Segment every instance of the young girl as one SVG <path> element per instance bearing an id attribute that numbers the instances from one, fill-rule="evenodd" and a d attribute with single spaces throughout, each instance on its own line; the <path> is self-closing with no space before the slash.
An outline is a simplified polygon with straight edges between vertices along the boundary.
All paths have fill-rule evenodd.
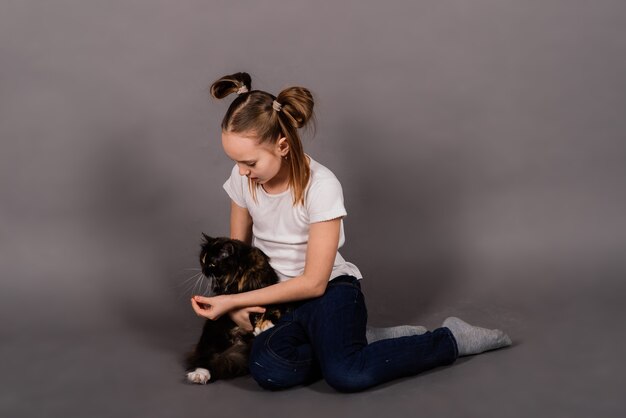
<path id="1" fill-rule="evenodd" d="M 255 337 L 249 363 L 251 374 L 262 388 L 281 389 L 312 382 L 322 377 L 336 390 L 346 392 L 359 391 L 402 376 L 413 375 L 432 368 L 453 363 L 459 357 L 511 345 L 511 340 L 504 332 L 472 326 L 454 317 L 446 319 L 440 328 L 419 334 L 368 342 L 366 336 L 367 313 L 360 284 L 362 276 L 358 268 L 343 258 L 338 251 L 345 241 L 342 219 L 346 215 L 341 184 L 329 169 L 305 154 L 298 133 L 312 118 L 314 102 L 310 91 L 302 87 L 290 87 L 280 92 L 277 97 L 261 90 L 251 90 L 251 77 L 246 73 L 236 73 L 217 80 L 211 87 L 211 96 L 220 99 L 232 93 L 238 93 L 222 120 L 222 143 L 225 153 L 236 163 L 224 187 L 231 199 L 230 237 L 251 244 L 266 252 L 281 280 L 278 284 L 245 293 L 207 297 L 196 296 L 191 299 L 192 308 L 199 315 L 214 320 L 227 313 L 241 327 L 250 330 L 249 312 L 263 312 L 262 305 L 296 301 L 296 307 L 272 327 Z"/>

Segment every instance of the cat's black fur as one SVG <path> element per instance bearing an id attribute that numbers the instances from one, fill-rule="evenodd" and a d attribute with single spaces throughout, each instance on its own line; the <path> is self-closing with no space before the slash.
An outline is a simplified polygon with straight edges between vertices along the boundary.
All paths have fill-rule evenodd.
<path id="1" fill-rule="evenodd" d="M 211 295 L 230 294 L 239 293 L 257 289 L 278 283 L 279 279 L 269 263 L 269 257 L 260 250 L 237 240 L 222 237 L 214 238 L 202 234 L 204 240 L 202 244 L 199 258 L 203 274 L 211 283 Z M 195 380 L 195 383 L 208 383 L 220 379 L 227 379 L 248 374 L 248 358 L 254 335 L 241 329 L 226 314 L 215 320 L 206 320 L 200 339 L 192 351 L 185 356 L 185 365 L 187 373 L 195 371 L 197 367 L 209 370 L 210 376 L 208 381 Z M 253 327 L 263 329 L 275 323 L 289 306 L 288 304 L 266 306 L 266 312 L 262 314 L 250 313 L 250 320 Z M 194 381 L 191 377 L 188 373 L 188 380 Z"/>

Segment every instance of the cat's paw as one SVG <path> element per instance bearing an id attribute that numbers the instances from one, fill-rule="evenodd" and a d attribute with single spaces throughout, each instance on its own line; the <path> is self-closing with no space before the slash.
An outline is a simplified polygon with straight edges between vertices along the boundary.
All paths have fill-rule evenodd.
<path id="1" fill-rule="evenodd" d="M 257 336 L 264 331 L 265 331 L 275 326 L 274 325 L 270 320 L 263 320 L 258 323 L 253 332 L 254 335 Z"/>
<path id="2" fill-rule="evenodd" d="M 209 381 L 210 377 L 210 373 L 209 370 L 202 368 L 196 368 L 196 370 L 191 372 L 187 373 L 187 378 L 189 382 L 200 384 L 205 384 Z"/>

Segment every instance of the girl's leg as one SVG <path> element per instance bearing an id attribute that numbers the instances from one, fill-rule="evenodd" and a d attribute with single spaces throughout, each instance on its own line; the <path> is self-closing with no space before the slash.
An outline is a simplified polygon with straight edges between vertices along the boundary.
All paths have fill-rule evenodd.
<path id="1" fill-rule="evenodd" d="M 512 345 L 510 337 L 500 330 L 496 329 L 488 329 L 471 325 L 455 317 L 449 317 L 444 321 L 443 326 L 451 330 L 455 338 L 459 352 L 459 356 L 473 355 L 487 351 Z"/>
<path id="2" fill-rule="evenodd" d="M 415 374 L 442 365 L 452 364 L 459 355 L 466 355 L 510 345 L 510 339 L 500 331 L 474 327 L 456 318 L 447 318 L 443 327 L 423 334 L 381 340 L 368 345 L 366 334 L 367 312 L 358 280 L 345 277 L 341 280 L 329 283 L 326 293 L 321 297 L 307 301 L 291 313 L 287 314 L 275 326 L 256 337 L 250 358 L 250 372 L 257 382 L 266 389 L 282 389 L 319 380 L 323 375 L 331 386 L 340 391 L 358 391 L 400 377 Z"/>
<path id="3" fill-rule="evenodd" d="M 390 327 L 374 327 L 367 325 L 366 328 L 366 337 L 368 344 L 372 343 L 379 340 L 407 336 L 424 334 L 428 331 L 424 326 L 402 325 Z"/>
<path id="4" fill-rule="evenodd" d="M 499 329 L 489 329 L 470 325 L 466 322 L 456 317 L 449 317 L 444 321 L 442 326 L 450 329 L 456 341 L 460 356 L 474 355 L 487 351 L 513 345 L 509 336 Z M 366 325 L 366 338 L 369 344 L 382 339 L 396 338 L 404 336 L 419 335 L 426 333 L 428 331 L 424 326 L 403 325 L 380 328 Z"/>
<path id="5" fill-rule="evenodd" d="M 444 327 L 422 334 L 381 340 L 368 345 L 366 338 L 367 313 L 363 296 L 357 279 L 344 277 L 341 281 L 333 283 L 336 279 L 330 282 L 324 295 L 302 305 L 299 309 L 296 321 L 302 323 L 305 328 L 324 377 L 331 386 L 340 391 L 348 392 L 359 391 L 378 384 L 404 376 L 413 375 L 432 368 L 453 363 L 459 355 L 455 339 L 449 329 Z"/>
<path id="6" fill-rule="evenodd" d="M 302 384 L 306 384 L 318 380 L 322 377 L 318 364 L 312 353 L 312 349 L 305 331 L 299 323 L 293 321 L 293 313 L 288 313 L 275 326 L 259 334 L 254 340 L 249 360 L 249 367 L 251 375 L 261 387 L 271 390 L 283 389 Z"/>

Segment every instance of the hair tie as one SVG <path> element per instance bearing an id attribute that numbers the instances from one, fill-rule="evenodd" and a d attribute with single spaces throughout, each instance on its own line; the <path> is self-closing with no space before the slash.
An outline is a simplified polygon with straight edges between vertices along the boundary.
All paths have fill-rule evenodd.
<path id="1" fill-rule="evenodd" d="M 278 112 L 280 112 L 282 108 L 282 105 L 278 102 L 275 99 L 273 102 L 273 109 Z"/>
<path id="2" fill-rule="evenodd" d="M 246 85 L 245 84 L 240 87 L 239 88 L 236 92 L 238 94 L 240 94 L 245 93 L 249 91 Z"/>

